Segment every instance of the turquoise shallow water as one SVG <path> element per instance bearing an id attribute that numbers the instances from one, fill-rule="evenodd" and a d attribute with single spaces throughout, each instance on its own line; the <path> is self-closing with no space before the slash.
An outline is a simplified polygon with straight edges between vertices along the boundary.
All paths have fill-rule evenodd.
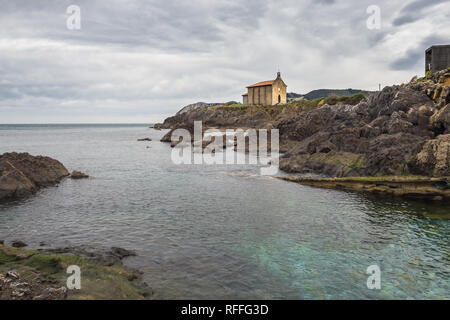
<path id="1" fill-rule="evenodd" d="M 175 166 L 170 159 L 171 147 L 158 141 L 164 133 L 139 125 L 52 125 L 28 126 L 0 125 L 0 152 L 20 151 L 51 156 L 63 162 L 69 170 L 81 170 L 91 175 L 92 179 L 76 181 L 65 180 L 58 187 L 45 189 L 33 198 L 0 206 L 0 238 L 8 241 L 20 239 L 35 247 L 42 241 L 54 246 L 86 244 L 105 247 L 116 246 L 137 250 L 140 256 L 126 260 L 126 264 L 143 270 L 145 280 L 154 290 L 155 298 L 170 299 L 178 298 L 299 299 L 450 299 L 449 262 L 450 209 L 444 205 L 368 197 L 364 195 L 306 187 L 259 175 L 259 168 L 252 166 Z M 374 263 L 381 267 L 381 290 L 368 290 L 366 268 Z M 151 137 L 153 142 L 137 142 L 137 138 Z"/>

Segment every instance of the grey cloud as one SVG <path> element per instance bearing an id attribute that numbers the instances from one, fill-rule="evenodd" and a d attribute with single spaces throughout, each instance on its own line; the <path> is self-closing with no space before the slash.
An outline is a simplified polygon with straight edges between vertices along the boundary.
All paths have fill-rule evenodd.
<path id="1" fill-rule="evenodd" d="M 329 5 L 333 4 L 337 1 L 335 0 L 315 0 L 314 3 Z"/>
<path id="2" fill-rule="evenodd" d="M 290 91 L 303 92 L 324 87 L 375 89 L 371 85 L 380 81 L 393 83 L 406 74 L 422 72 L 424 46 L 448 39 L 449 34 L 443 23 L 413 39 L 410 32 L 404 32 L 410 25 L 391 26 L 389 22 L 417 9 L 400 1 L 379 0 L 386 23 L 381 30 L 373 31 L 366 28 L 366 9 L 374 0 L 335 1 L 329 0 L 246 0 L 187 1 L 163 0 L 113 0 L 109 1 L 89 0 L 60 0 L 12 1 L 0 0 L 0 123 L 28 116 L 29 121 L 45 121 L 46 117 L 54 121 L 92 121 L 103 116 L 103 122 L 134 118 L 138 121 L 155 116 L 161 117 L 172 114 L 182 106 L 197 101 L 221 101 L 238 100 L 247 84 L 272 78 L 279 66 Z M 72 31 L 66 29 L 66 8 L 75 1 L 82 9 L 82 30 Z M 390 49 L 400 41 L 409 49 L 405 55 L 392 58 Z M 446 13 L 431 16 L 424 13 L 422 18 L 429 23 L 445 18 Z"/>
<path id="3" fill-rule="evenodd" d="M 422 50 L 419 47 L 418 49 L 408 50 L 404 56 L 395 60 L 395 61 L 390 64 L 392 70 L 405 70 L 409 69 L 419 63 L 422 59 L 423 54 Z"/>
<path id="4" fill-rule="evenodd" d="M 397 59 L 390 64 L 390 67 L 394 70 L 407 70 L 413 68 L 418 65 L 425 65 L 424 55 L 425 49 L 429 48 L 430 46 L 440 44 L 444 44 L 447 38 L 435 35 L 431 35 L 422 40 L 418 45 L 411 49 L 407 51 L 405 55 Z"/>
<path id="5" fill-rule="evenodd" d="M 6 24 L 10 19 L 15 24 L 15 28 L 9 28 L 7 33 L 11 36 L 20 36 L 32 34 L 36 36 L 65 41 L 92 43 L 100 43 L 129 46 L 147 46 L 166 49 L 200 51 L 205 49 L 205 44 L 209 47 L 220 41 L 224 40 L 220 25 L 224 24 L 244 30 L 256 28 L 258 24 L 258 19 L 266 12 L 266 6 L 258 0 L 218 2 L 218 4 L 204 5 L 205 2 L 168 0 L 162 1 L 154 0 L 146 1 L 130 0 L 125 2 L 117 0 L 107 1 L 80 0 L 75 3 L 81 7 L 82 29 L 75 32 L 66 28 L 66 8 L 74 2 L 70 0 L 27 1 L 23 0 L 11 2 L 1 1 L 2 9 L 0 17 Z"/>
<path id="6" fill-rule="evenodd" d="M 400 26 L 406 24 L 411 23 L 424 18 L 425 16 L 423 13 L 424 10 L 432 7 L 441 3 L 449 2 L 447 0 L 416 0 L 404 6 L 399 13 L 396 19 L 394 19 L 393 24 L 395 26 Z"/>

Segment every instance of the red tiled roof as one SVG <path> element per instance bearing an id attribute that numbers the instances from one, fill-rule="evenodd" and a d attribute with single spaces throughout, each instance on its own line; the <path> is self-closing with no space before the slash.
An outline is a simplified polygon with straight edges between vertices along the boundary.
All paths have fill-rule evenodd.
<path id="1" fill-rule="evenodd" d="M 270 81 L 265 81 L 254 84 L 247 87 L 247 88 L 256 87 L 264 86 L 268 86 L 273 84 L 275 80 L 268 80 Z"/>

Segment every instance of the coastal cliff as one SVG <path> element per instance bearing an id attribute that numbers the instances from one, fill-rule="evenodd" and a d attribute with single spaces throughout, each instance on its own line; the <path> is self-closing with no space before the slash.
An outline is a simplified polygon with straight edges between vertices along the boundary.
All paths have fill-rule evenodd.
<path id="1" fill-rule="evenodd" d="M 450 68 L 420 79 L 416 77 L 406 84 L 385 87 L 382 91 L 367 95 L 360 94 L 350 97 L 333 97 L 299 101 L 279 106 L 260 106 L 222 105 L 198 108 L 168 118 L 158 127 L 167 129 L 184 128 L 192 130 L 194 121 L 202 121 L 204 128 L 251 128 L 280 129 L 280 150 L 283 154 L 280 160 L 280 169 L 292 173 L 314 173 L 334 177 L 374 176 L 397 175 L 420 175 L 434 177 L 444 177 L 450 175 Z M 161 141 L 170 141 L 170 133 Z"/>

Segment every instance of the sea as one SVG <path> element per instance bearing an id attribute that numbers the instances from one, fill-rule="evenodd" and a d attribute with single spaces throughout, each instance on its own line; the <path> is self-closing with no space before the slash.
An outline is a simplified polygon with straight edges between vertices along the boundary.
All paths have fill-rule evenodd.
<path id="1" fill-rule="evenodd" d="M 259 165 L 202 165 L 173 163 L 171 145 L 159 141 L 167 131 L 159 131 L 142 124 L 54 124 L 50 125 L 0 125 L 0 154 L 13 151 L 53 157 L 63 163 L 70 171 L 79 170 L 90 175 L 90 179 L 80 180 L 65 179 L 57 186 L 43 189 L 35 196 L 22 200 L 0 204 L 0 238 L 8 243 L 17 239 L 26 242 L 30 248 L 39 248 L 40 244 L 53 247 L 87 245 L 100 248 L 119 247 L 137 251 L 138 256 L 125 259 L 125 264 L 142 272 L 144 281 L 153 289 L 152 299 L 450 299 L 450 207 L 444 204 L 414 201 L 309 187 L 284 181 L 274 176 L 262 176 Z M 137 139 L 149 137 L 153 140 L 138 143 Z M 372 270 L 379 270 L 374 281 Z M 372 286 L 379 279 L 379 286 Z"/>

